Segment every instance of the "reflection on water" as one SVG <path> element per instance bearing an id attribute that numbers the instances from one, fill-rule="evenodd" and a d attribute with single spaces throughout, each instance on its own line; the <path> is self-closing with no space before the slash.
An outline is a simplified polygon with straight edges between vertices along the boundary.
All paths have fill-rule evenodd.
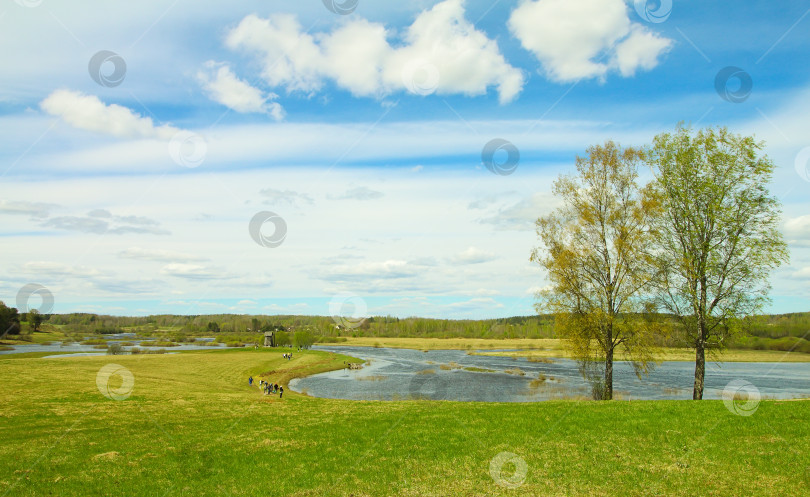
<path id="1" fill-rule="evenodd" d="M 363 400 L 390 400 L 416 398 L 444 400 L 508 402 L 529 402 L 563 398 L 590 398 L 590 387 L 581 377 L 575 362 L 567 359 L 553 359 L 549 362 L 530 362 L 524 358 L 473 356 L 459 350 L 440 350 L 425 352 L 407 349 L 325 346 L 316 349 L 337 352 L 367 360 L 369 364 L 360 370 L 339 370 L 294 380 L 289 384 L 293 390 L 318 397 Z M 727 363 L 707 363 L 704 398 L 719 399 L 725 386 L 732 380 L 746 380 L 758 388 L 763 398 L 789 398 L 810 396 L 810 366 L 805 363 Z M 654 372 L 639 381 L 629 363 L 618 360 L 614 367 L 614 397 L 622 399 L 691 399 L 694 370 L 694 362 L 663 362 Z"/>
<path id="2" fill-rule="evenodd" d="M 44 358 L 106 355 L 106 349 L 98 349 L 93 345 L 83 345 L 78 342 L 53 342 L 47 345 L 39 344 L 13 345 L 13 350 L 0 351 L 0 355 L 33 352 L 54 352 L 54 356 L 46 356 Z M 201 346 L 193 343 L 184 343 L 171 347 L 154 347 L 140 346 L 141 342 L 146 342 L 156 340 L 152 338 L 137 338 L 134 333 L 108 334 L 105 337 L 107 344 L 125 342 L 133 343 L 133 346 L 123 346 L 122 349 L 127 353 L 134 347 L 140 348 L 144 352 L 159 350 L 170 352 L 185 350 L 195 350 L 218 349 L 225 345 L 213 342 L 214 338 L 201 338 L 196 341 L 206 344 Z"/>

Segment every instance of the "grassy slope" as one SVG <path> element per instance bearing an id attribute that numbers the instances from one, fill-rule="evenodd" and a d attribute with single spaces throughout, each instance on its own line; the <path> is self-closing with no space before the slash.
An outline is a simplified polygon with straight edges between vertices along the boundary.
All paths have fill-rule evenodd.
<path id="1" fill-rule="evenodd" d="M 247 376 L 273 371 L 272 381 L 341 366 L 345 357 L 318 352 L 295 353 L 292 361 L 282 360 L 278 351 L 228 350 L 157 356 L 82 357 L 55 359 L 0 359 L 0 491 L 4 495 L 315 495 L 653 495 L 800 495 L 810 493 L 810 402 L 764 401 L 751 417 L 735 416 L 720 401 L 607 402 L 549 402 L 533 404 L 496 404 L 410 401 L 396 402 L 362 402 L 316 399 L 285 392 L 284 399 L 266 397 L 247 385 Z M 98 369 L 112 361 L 131 370 L 135 380 L 133 394 L 123 402 L 106 399 L 95 386 Z M 526 460 L 528 475 L 517 491 L 495 485 L 489 463 L 500 452 L 512 452 Z M 513 467 L 507 464 L 503 476 L 508 478 Z"/>

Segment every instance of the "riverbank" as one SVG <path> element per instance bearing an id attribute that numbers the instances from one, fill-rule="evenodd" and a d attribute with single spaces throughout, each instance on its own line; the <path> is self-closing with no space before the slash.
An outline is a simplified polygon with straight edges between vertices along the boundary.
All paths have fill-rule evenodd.
<path id="1" fill-rule="evenodd" d="M 422 338 L 351 337 L 347 337 L 345 342 L 321 344 L 331 346 L 354 346 L 403 348 L 421 350 L 440 350 L 445 349 L 466 350 L 471 354 L 514 357 L 521 357 L 538 359 L 547 358 L 573 358 L 561 339 L 510 339 Z M 761 350 L 727 349 L 716 353 L 709 353 L 707 359 L 712 361 L 735 362 L 810 362 L 810 354 L 791 352 Z M 695 361 L 695 350 L 684 348 L 663 348 L 657 350 L 655 356 L 658 361 Z M 626 355 L 620 350 L 616 356 L 616 360 L 627 360 Z"/>
<path id="2" fill-rule="evenodd" d="M 559 401 L 525 404 L 406 401 L 388 402 L 344 401 L 306 397 L 285 389 L 284 398 L 263 395 L 246 378 L 270 371 L 291 375 L 306 374 L 344 363 L 340 355 L 318 351 L 294 352 L 292 361 L 285 361 L 279 352 L 241 349 L 152 356 L 76 357 L 53 359 L 0 359 L 4 380 L 0 385 L 0 491 L 5 495 L 159 495 L 179 493 L 193 495 L 283 495 L 356 496 L 608 495 L 801 495 L 809 492 L 810 403 L 762 400 L 751 415 L 736 415 L 720 401 L 583 402 Z M 110 364 L 118 364 L 131 380 L 101 374 Z"/>

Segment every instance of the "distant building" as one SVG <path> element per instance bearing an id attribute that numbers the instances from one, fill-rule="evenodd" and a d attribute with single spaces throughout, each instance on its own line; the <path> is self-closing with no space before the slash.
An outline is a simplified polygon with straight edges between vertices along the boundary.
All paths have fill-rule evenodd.
<path id="1" fill-rule="evenodd" d="M 275 331 L 266 331 L 264 334 L 264 346 L 267 347 L 274 347 L 276 346 L 275 339 Z"/>

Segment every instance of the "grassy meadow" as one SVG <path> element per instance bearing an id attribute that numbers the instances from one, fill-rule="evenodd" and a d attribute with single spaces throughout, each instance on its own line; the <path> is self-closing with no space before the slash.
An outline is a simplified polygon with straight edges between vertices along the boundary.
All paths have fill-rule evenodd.
<path id="1" fill-rule="evenodd" d="M 283 383 L 294 377 L 342 367 L 348 357 L 319 351 L 295 352 L 291 361 L 282 359 L 280 350 L 235 349 L 162 355 L 51 358 L 0 356 L 0 495 L 254 495 L 339 496 L 399 495 L 403 496 L 566 495 L 807 495 L 810 491 L 810 404 L 806 401 L 762 401 L 753 416 L 734 415 L 721 401 L 645 401 L 623 402 L 557 401 L 529 404 L 512 404 L 415 401 L 378 402 L 317 399 L 286 391 L 283 398 L 265 396 L 247 383 L 248 376 Z M 105 366 L 119 371 L 106 379 L 98 374 Z"/>

